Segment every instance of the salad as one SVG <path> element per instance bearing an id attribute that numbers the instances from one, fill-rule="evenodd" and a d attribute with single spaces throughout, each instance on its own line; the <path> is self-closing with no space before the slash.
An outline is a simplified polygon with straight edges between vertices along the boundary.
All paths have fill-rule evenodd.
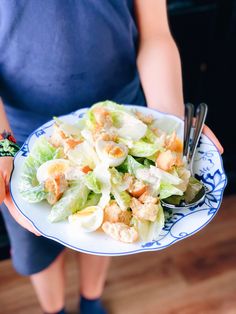
<path id="1" fill-rule="evenodd" d="M 53 133 L 49 138 L 42 136 L 36 141 L 29 155 L 25 161 L 19 184 L 20 195 L 26 202 L 33 203 L 45 201 L 49 203 L 51 207 L 48 219 L 53 223 L 65 220 L 74 228 L 75 232 L 93 232 L 97 230 L 101 230 L 116 240 L 128 243 L 132 243 L 136 241 L 151 241 L 157 239 L 164 225 L 165 215 L 160 200 L 173 198 L 179 202 L 184 198 L 190 201 L 194 198 L 201 188 L 201 184 L 191 177 L 182 156 L 183 145 L 181 140 L 177 137 L 174 122 L 170 125 L 162 119 L 155 119 L 150 115 L 145 115 L 138 110 L 109 101 L 95 103 L 83 116 L 72 125 L 54 117 Z"/>

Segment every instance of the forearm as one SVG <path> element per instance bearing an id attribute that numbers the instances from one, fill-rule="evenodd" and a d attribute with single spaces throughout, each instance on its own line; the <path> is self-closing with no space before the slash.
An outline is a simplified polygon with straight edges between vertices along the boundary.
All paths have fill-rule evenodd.
<path id="1" fill-rule="evenodd" d="M 11 132 L 11 129 L 7 118 L 6 115 L 4 108 L 3 103 L 0 97 L 0 133 L 1 133 L 5 130 Z"/>
<path id="2" fill-rule="evenodd" d="M 156 109 L 160 111 L 170 113 L 182 117 L 184 112 L 184 107 L 182 85 L 181 63 L 178 50 L 175 43 L 171 37 L 166 35 L 157 37 L 144 39 L 140 44 L 137 61 L 138 68 L 141 81 L 145 96 L 147 101 L 148 107 Z"/>

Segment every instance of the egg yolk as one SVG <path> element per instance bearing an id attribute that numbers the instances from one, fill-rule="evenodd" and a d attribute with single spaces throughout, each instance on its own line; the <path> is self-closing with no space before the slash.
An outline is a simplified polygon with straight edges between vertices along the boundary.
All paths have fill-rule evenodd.
<path id="1" fill-rule="evenodd" d="M 62 173 L 64 173 L 67 168 L 67 166 L 61 163 L 56 163 L 58 164 L 51 165 L 49 169 L 48 170 L 48 174 L 51 176 L 56 175 Z"/>
<path id="2" fill-rule="evenodd" d="M 96 210 L 96 208 L 92 207 L 85 209 L 80 211 L 75 214 L 75 216 L 80 216 L 78 217 L 83 216 L 81 217 L 86 216 L 93 214 Z"/>
<path id="3" fill-rule="evenodd" d="M 124 153 L 122 149 L 118 146 L 113 145 L 111 144 L 112 145 L 107 145 L 106 150 L 106 151 L 110 156 L 115 157 L 117 158 L 125 156 L 124 155 Z"/>

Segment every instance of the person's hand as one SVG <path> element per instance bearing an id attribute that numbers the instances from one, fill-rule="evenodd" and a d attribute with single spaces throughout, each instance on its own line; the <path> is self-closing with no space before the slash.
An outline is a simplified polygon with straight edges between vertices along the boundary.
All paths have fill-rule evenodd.
<path id="1" fill-rule="evenodd" d="M 4 200 L 4 202 L 13 218 L 24 228 L 38 236 L 40 235 L 35 229 L 26 219 L 23 215 L 21 215 L 15 206 L 10 195 L 9 190 L 9 182 L 11 174 L 13 167 L 13 158 L 9 157 L 1 157 L 0 160 L 0 205 Z"/>
<path id="2" fill-rule="evenodd" d="M 214 143 L 218 150 L 220 154 L 223 154 L 224 150 L 222 146 L 217 138 L 212 131 L 208 126 L 204 125 L 203 129 L 203 133 Z"/>

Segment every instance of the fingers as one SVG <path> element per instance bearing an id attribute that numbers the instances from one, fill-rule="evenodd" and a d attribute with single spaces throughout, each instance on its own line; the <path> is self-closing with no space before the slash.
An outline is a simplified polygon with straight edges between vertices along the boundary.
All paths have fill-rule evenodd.
<path id="1" fill-rule="evenodd" d="M 4 163 L 3 164 L 3 177 L 5 181 L 5 185 L 8 186 L 10 179 L 13 168 L 13 157 L 0 157 L 2 158 Z"/>
<path id="2" fill-rule="evenodd" d="M 208 126 L 204 125 L 203 132 L 215 145 L 217 148 L 220 154 L 223 154 L 224 150 L 224 149 L 215 135 Z"/>
<path id="3" fill-rule="evenodd" d="M 13 158 L 9 157 L 1 157 L 1 168 L 2 172 L 0 174 L 0 204 L 3 200 L 4 201 L 10 213 L 15 220 L 24 228 L 38 236 L 40 236 L 40 235 L 30 223 L 18 210 L 15 206 L 11 198 L 9 191 L 9 182 L 11 174 L 13 167 Z"/>
<path id="4" fill-rule="evenodd" d="M 15 220 L 24 228 L 31 232 L 37 236 L 40 236 L 40 232 L 39 234 L 33 226 L 32 226 L 30 222 L 28 222 L 26 218 L 20 213 L 19 212 L 15 206 L 13 202 L 9 193 L 7 193 L 4 201 L 10 213 Z"/>

